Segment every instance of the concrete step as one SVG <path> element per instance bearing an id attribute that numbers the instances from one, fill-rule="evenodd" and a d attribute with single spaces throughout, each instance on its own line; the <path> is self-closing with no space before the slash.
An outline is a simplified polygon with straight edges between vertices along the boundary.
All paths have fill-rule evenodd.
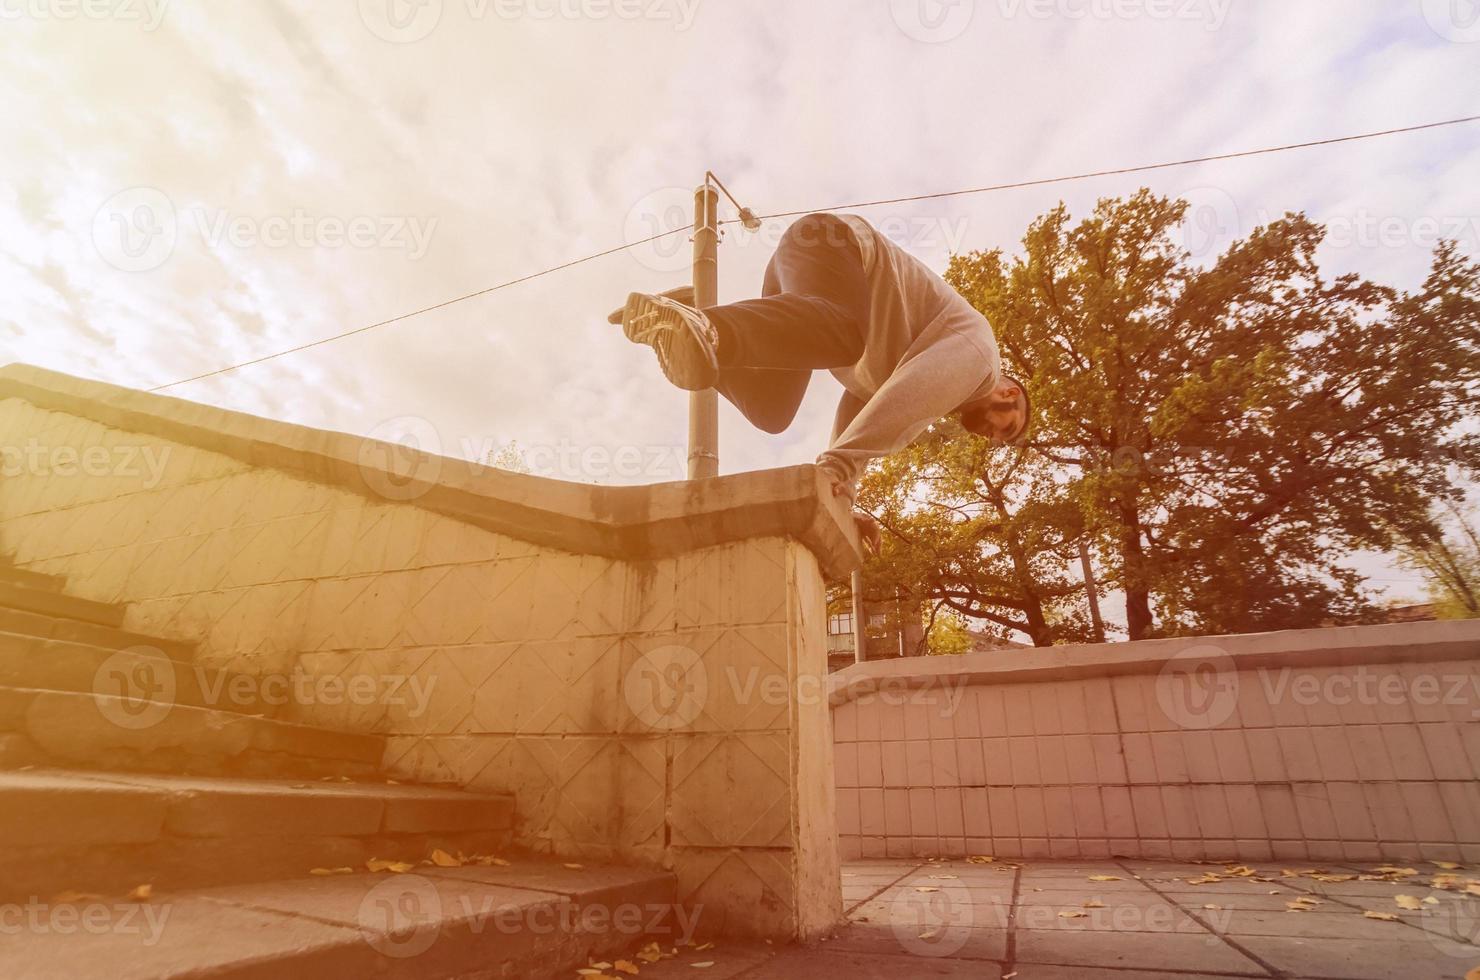
<path id="1" fill-rule="evenodd" d="M 36 572 L 18 567 L 8 559 L 0 557 L 0 582 L 40 591 L 59 592 L 65 590 L 66 578 Z"/>
<path id="2" fill-rule="evenodd" d="M 231 676 L 166 656 L 159 647 L 139 645 L 117 647 L 13 633 L 0 629 L 0 686 L 116 695 L 144 700 L 164 700 L 197 707 L 213 707 L 237 713 L 275 715 L 277 706 L 265 702 L 256 685 L 236 685 Z"/>
<path id="3" fill-rule="evenodd" d="M 91 624 L 115 628 L 121 627 L 126 612 L 122 606 L 92 601 L 45 589 L 34 588 L 0 579 L 0 607 L 58 618 L 69 619 Z"/>
<path id="4" fill-rule="evenodd" d="M 556 862 L 516 858 L 509 867 L 421 868 L 409 874 L 365 874 L 285 880 L 174 893 L 157 889 L 146 903 L 107 897 L 77 899 L 78 913 L 110 918 L 113 928 L 0 930 L 0 975 L 10 978 L 56 977 L 155 980 L 162 978 L 319 978 L 323 977 L 434 978 L 566 978 L 593 962 L 625 958 L 643 967 L 637 953 L 649 941 L 659 942 L 665 952 L 703 928 L 702 917 L 676 909 L 676 881 L 671 873 L 612 867 L 567 868 Z M 126 915 L 132 928 L 119 925 Z"/>
<path id="5" fill-rule="evenodd" d="M 127 773 L 42 771 L 0 773 L 0 838 L 8 842 L 0 863 L 0 901 L 56 892 L 128 890 L 142 883 L 175 888 L 305 875 L 316 867 L 361 867 L 374 857 L 418 862 L 438 846 L 450 852 L 506 847 L 512 826 L 513 798 L 506 794 L 478 794 L 427 786 L 152 776 Z"/>
<path id="6" fill-rule="evenodd" d="M 198 707 L 162 699 L 149 700 L 81 692 L 0 686 L 0 768 L 41 765 L 61 768 L 114 769 L 191 774 L 302 777 L 338 776 L 369 777 L 379 771 L 385 741 L 378 736 L 329 730 L 208 707 Z"/>
<path id="7" fill-rule="evenodd" d="M 173 659 L 188 661 L 194 656 L 194 648 L 189 644 L 150 636 L 95 623 L 69 618 L 62 614 L 8 607 L 0 602 L 0 630 L 17 635 L 72 641 L 117 650 L 138 647 L 151 648 Z"/>

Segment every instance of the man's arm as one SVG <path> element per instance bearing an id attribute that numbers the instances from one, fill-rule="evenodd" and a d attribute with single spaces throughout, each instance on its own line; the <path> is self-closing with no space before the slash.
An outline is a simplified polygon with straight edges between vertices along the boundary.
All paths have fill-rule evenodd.
<path id="1" fill-rule="evenodd" d="M 818 466 L 852 499 L 859 476 L 869 461 L 903 449 L 932 423 L 956 410 L 981 387 L 994 365 L 974 339 L 951 332 L 941 340 L 900 365 L 873 397 L 852 412 L 851 419 L 835 432 L 829 449 L 818 457 Z M 850 392 L 839 407 L 837 422 L 841 423 L 850 400 L 859 401 Z"/>

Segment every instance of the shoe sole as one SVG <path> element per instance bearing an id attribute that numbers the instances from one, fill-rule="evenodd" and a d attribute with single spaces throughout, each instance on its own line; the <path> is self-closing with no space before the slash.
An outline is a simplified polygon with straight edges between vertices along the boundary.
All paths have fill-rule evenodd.
<path id="1" fill-rule="evenodd" d="M 623 317 L 623 330 L 630 341 L 650 345 L 657 355 L 660 367 L 671 383 L 684 390 L 699 391 L 713 387 L 718 373 L 707 355 L 704 343 L 695 333 L 695 327 L 676 312 L 654 302 L 653 297 L 637 292 L 629 296 Z"/>

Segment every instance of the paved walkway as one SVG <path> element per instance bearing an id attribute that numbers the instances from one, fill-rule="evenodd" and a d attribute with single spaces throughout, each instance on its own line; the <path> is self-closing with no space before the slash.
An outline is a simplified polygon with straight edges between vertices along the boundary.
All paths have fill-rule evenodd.
<path id="1" fill-rule="evenodd" d="M 1344 980 L 1436 980 L 1463 977 L 1480 963 L 1480 937 L 1480 896 L 1465 896 L 1473 871 L 1422 864 L 1380 872 L 1370 867 L 1261 866 L 1230 870 L 1228 866 L 1127 861 L 990 863 L 873 860 L 846 865 L 842 886 L 851 924 L 814 948 L 788 950 L 723 944 L 640 965 L 643 980 L 683 977 L 693 980 L 800 978 L 807 980 L 912 980 L 917 977 L 955 977 L 994 980 L 1165 980 L 1205 977 L 1340 978 Z"/>

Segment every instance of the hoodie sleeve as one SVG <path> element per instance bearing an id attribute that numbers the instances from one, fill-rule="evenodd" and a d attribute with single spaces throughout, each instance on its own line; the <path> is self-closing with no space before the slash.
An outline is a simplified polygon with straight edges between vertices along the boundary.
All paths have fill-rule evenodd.
<path id="1" fill-rule="evenodd" d="M 869 461 L 901 450 L 934 422 L 956 410 L 980 389 L 996 366 L 975 340 L 958 332 L 950 332 L 900 364 L 876 393 L 845 423 L 844 410 L 850 399 L 857 404 L 857 396 L 844 394 L 830 448 L 818 457 L 817 464 L 834 483 L 843 485 L 852 500 L 858 479 Z"/>

